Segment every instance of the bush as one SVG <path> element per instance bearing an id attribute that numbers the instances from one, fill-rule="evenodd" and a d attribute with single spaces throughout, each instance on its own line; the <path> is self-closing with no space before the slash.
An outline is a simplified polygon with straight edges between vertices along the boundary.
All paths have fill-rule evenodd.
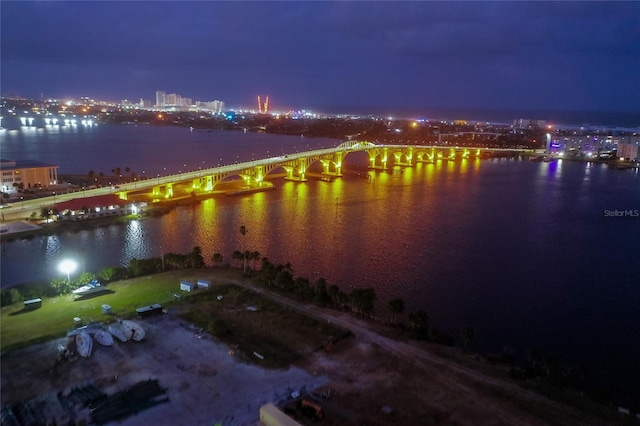
<path id="1" fill-rule="evenodd" d="M 209 322 L 207 326 L 207 332 L 216 337 L 220 337 L 230 333 L 230 330 L 225 321 L 221 319 L 216 319 Z"/>
<path id="2" fill-rule="evenodd" d="M 1 306 L 8 306 L 23 301 L 24 299 L 21 293 L 15 288 L 11 288 L 9 289 L 3 290 L 0 292 Z"/>
<path id="3" fill-rule="evenodd" d="M 109 281 L 113 280 L 116 273 L 116 268 L 114 267 L 106 267 L 102 269 L 97 274 L 99 278 L 105 281 Z"/>
<path id="4" fill-rule="evenodd" d="M 50 286 L 54 291 L 56 295 L 60 295 L 70 293 L 72 289 L 72 286 L 70 282 L 63 278 L 53 278 L 50 282 Z"/>

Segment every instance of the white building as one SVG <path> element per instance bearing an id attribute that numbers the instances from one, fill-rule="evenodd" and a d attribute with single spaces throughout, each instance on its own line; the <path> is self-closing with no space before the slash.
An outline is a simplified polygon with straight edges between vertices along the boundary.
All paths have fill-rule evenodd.
<path id="1" fill-rule="evenodd" d="M 30 160 L 18 160 L 16 161 L 0 159 L 1 183 L 1 191 L 9 193 L 17 191 L 19 189 L 38 189 L 58 185 L 57 165 L 52 165 Z"/>
<path id="2" fill-rule="evenodd" d="M 619 150 L 619 146 L 625 144 L 637 145 L 640 141 L 640 136 L 636 135 L 624 135 L 620 136 L 614 135 L 609 135 L 594 133 L 596 134 L 566 135 L 554 135 L 552 139 L 550 147 L 552 151 L 563 151 L 565 152 L 574 151 L 586 153 L 607 152 L 613 151 L 617 149 Z"/>
<path id="3" fill-rule="evenodd" d="M 640 141 L 634 141 L 636 142 L 624 143 L 619 143 L 618 146 L 617 157 L 623 160 L 628 161 L 639 161 L 639 155 Z"/>
<path id="4" fill-rule="evenodd" d="M 166 105 L 166 92 L 162 91 L 156 91 L 156 106 L 158 107 L 162 107 Z"/>

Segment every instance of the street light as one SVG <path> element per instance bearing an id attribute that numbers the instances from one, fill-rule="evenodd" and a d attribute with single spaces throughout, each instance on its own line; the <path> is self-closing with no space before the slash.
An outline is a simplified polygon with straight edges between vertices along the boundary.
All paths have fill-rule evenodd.
<path id="1" fill-rule="evenodd" d="M 67 280 L 70 284 L 70 272 L 74 272 L 77 267 L 77 263 L 73 260 L 69 259 L 64 259 L 66 260 L 61 261 L 58 267 L 59 271 L 67 274 Z"/>

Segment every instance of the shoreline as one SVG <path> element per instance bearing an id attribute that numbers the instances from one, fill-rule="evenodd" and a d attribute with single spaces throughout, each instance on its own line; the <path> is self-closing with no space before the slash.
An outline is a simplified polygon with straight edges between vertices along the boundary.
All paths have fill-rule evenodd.
<path id="1" fill-rule="evenodd" d="M 17 387 L 25 398 L 30 397 L 29 389 L 37 389 L 41 395 L 92 382 L 109 394 L 144 379 L 155 378 L 167 391 L 169 401 L 127 419 L 127 424 L 140 424 L 161 419 L 172 411 L 188 406 L 199 413 L 182 424 L 205 424 L 203 416 L 222 415 L 245 419 L 241 424 L 251 424 L 260 405 L 269 402 L 291 401 L 290 392 L 308 386 L 306 390 L 321 393 L 331 389 L 335 397 L 321 401 L 329 418 L 335 418 L 333 424 L 354 425 L 373 418 L 383 405 L 391 407 L 395 414 L 386 420 L 402 424 L 421 418 L 440 419 L 439 423 L 476 424 L 493 424 L 497 421 L 512 424 L 570 424 L 596 419 L 608 424 L 625 423 L 612 408 L 594 404 L 585 396 L 570 390 L 561 391 L 535 380 L 519 381 L 510 378 L 505 366 L 485 364 L 475 353 L 408 339 L 400 329 L 345 312 L 322 308 L 299 302 L 255 285 L 250 278 L 239 278 L 239 271 L 207 270 L 174 271 L 170 277 L 201 275 L 220 278 L 211 288 L 195 294 L 218 294 L 220 283 L 239 286 L 300 315 L 350 330 L 350 336 L 335 342 L 330 351 L 309 348 L 286 369 L 262 369 L 258 360 L 248 363 L 230 355 L 233 348 L 208 333 L 201 335 L 198 327 L 177 317 L 178 312 L 194 305 L 186 300 L 166 307 L 167 314 L 138 321 L 146 328 L 148 338 L 139 343 L 131 342 L 108 347 L 95 347 L 93 358 L 81 358 L 73 363 L 64 363 L 53 372 L 49 371 L 56 352 L 56 344 L 64 339 L 56 339 L 3 353 L 2 383 L 5 390 Z M 230 310 L 249 317 L 256 314 L 252 309 Z M 258 313 L 268 314 L 270 310 L 263 304 L 258 304 Z M 152 277 L 141 277 L 138 281 L 151 283 Z M 208 410 L 195 410 L 199 405 L 206 406 Z M 353 413 L 340 420 L 345 411 Z M 105 300 L 93 300 L 97 305 Z"/>

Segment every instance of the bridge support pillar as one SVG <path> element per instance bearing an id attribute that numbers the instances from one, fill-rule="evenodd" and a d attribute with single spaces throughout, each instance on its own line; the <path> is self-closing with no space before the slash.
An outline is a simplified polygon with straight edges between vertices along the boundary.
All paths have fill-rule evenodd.
<path id="1" fill-rule="evenodd" d="M 169 198 L 173 197 L 173 184 L 169 183 L 169 184 L 154 186 L 152 191 L 152 195 L 155 197 L 160 197 Z"/>
<path id="2" fill-rule="evenodd" d="M 394 165 L 398 166 L 407 167 L 412 167 L 413 165 L 413 148 L 411 147 L 407 147 L 405 153 L 399 152 L 394 153 L 394 156 L 395 160 Z M 402 161 L 402 157 L 404 153 L 406 160 L 407 161 Z"/>
<path id="3" fill-rule="evenodd" d="M 211 191 L 213 188 L 213 176 L 209 175 L 208 175 L 206 176 L 205 176 L 193 179 L 192 184 L 192 189 L 194 190 L 207 191 Z"/>
<path id="4" fill-rule="evenodd" d="M 435 161 L 435 149 L 431 147 L 430 153 L 428 152 L 419 152 L 417 156 L 417 160 L 418 162 L 427 163 L 434 163 Z"/>
<path id="5" fill-rule="evenodd" d="M 480 158 L 481 156 L 481 151 L 479 148 L 474 151 L 472 149 L 470 152 L 470 157 L 473 158 Z"/>
<path id="6" fill-rule="evenodd" d="M 253 176 L 257 182 L 262 182 L 264 179 L 265 174 L 264 171 L 264 166 L 262 165 L 258 165 L 260 166 L 255 166 L 254 171 L 254 176 Z"/>
<path id="7" fill-rule="evenodd" d="M 307 180 L 305 175 L 306 171 L 306 164 L 305 159 L 302 158 L 297 160 L 297 164 L 293 166 L 285 167 L 287 174 L 285 178 L 287 180 L 299 181 L 303 182 Z"/>
<path id="8" fill-rule="evenodd" d="M 387 169 L 388 155 L 388 148 L 385 147 L 381 149 L 370 150 L 366 150 L 369 155 L 370 164 L 369 165 L 369 169 L 378 170 L 383 170 Z M 376 159 L 379 155 L 381 158 L 381 164 L 379 165 L 376 164 Z"/>
<path id="9" fill-rule="evenodd" d="M 333 154 L 331 159 L 322 159 L 320 160 L 322 164 L 323 168 L 322 175 L 327 176 L 336 177 L 340 177 L 343 175 L 341 170 L 344 153 L 342 152 L 337 152 Z M 335 167 L 332 172 L 331 168 L 332 163 Z"/>

